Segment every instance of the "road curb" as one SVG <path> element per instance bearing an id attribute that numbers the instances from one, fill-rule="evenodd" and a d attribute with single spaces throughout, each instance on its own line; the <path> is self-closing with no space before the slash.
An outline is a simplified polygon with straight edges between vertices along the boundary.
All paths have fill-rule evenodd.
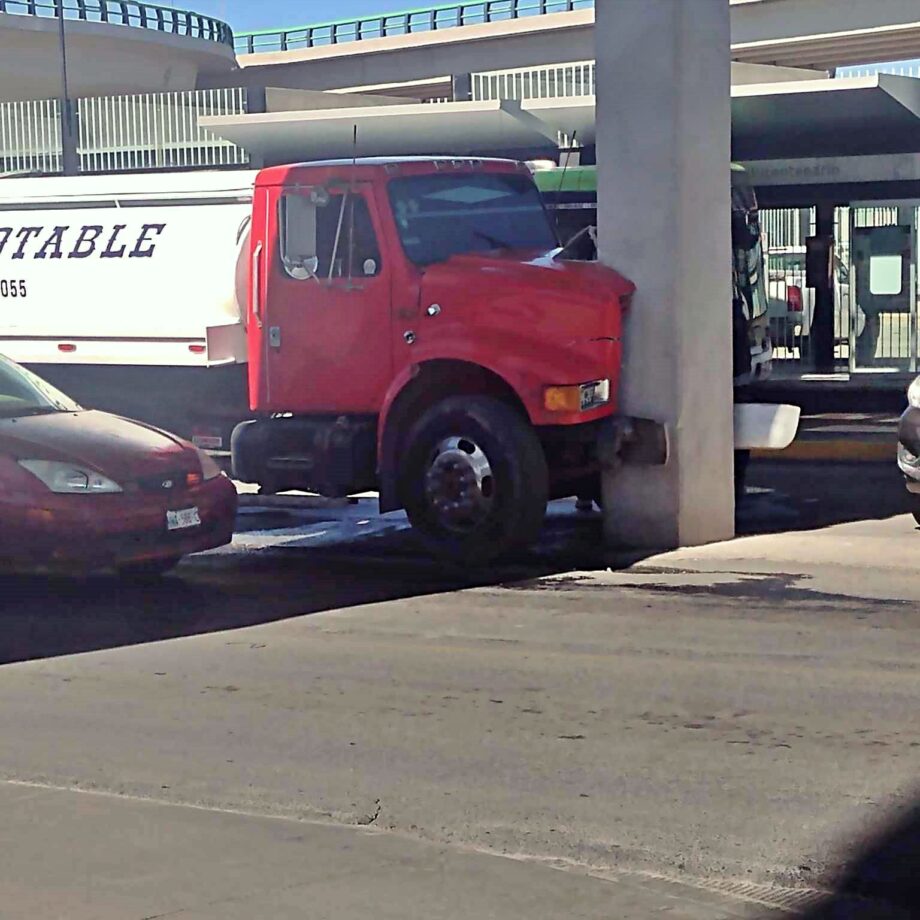
<path id="1" fill-rule="evenodd" d="M 838 439 L 803 439 L 794 441 L 789 447 L 781 451 L 757 450 L 752 451 L 752 457 L 757 459 L 804 462 L 895 463 L 897 451 L 896 440 L 878 439 L 836 438 Z"/>
<path id="2" fill-rule="evenodd" d="M 266 509 L 270 508 L 322 510 L 330 510 L 347 508 L 354 504 L 349 498 L 325 498 L 321 496 L 278 494 L 264 495 L 256 493 L 240 493 L 238 499 L 240 507 Z"/>

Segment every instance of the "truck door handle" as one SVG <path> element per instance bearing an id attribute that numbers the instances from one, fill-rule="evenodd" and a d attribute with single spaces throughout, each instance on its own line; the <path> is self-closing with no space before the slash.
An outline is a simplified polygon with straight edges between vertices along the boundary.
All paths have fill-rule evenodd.
<path id="1" fill-rule="evenodd" d="M 254 318 L 259 329 L 263 326 L 260 297 L 261 293 L 261 255 L 263 250 L 263 246 L 260 241 L 256 246 L 253 252 L 251 268 L 251 311 Z"/>

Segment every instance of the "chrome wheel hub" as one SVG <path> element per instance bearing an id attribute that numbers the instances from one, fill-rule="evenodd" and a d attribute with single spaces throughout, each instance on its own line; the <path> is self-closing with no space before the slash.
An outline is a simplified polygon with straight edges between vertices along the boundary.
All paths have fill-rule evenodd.
<path id="1" fill-rule="evenodd" d="M 468 533 L 481 524 L 491 512 L 493 500 L 493 479 L 491 467 L 485 453 L 475 442 L 468 438 L 454 436 L 443 439 L 435 448 L 430 457 L 425 479 L 425 494 L 430 508 L 442 526 L 457 533 Z"/>

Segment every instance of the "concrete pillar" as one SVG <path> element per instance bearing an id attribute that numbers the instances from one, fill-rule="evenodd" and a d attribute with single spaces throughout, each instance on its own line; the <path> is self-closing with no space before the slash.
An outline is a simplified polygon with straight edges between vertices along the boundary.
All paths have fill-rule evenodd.
<path id="1" fill-rule="evenodd" d="M 598 213 L 600 258 L 632 279 L 639 286 L 625 330 L 625 363 L 621 403 L 623 411 L 668 423 L 672 457 L 664 468 L 627 467 L 604 477 L 605 534 L 611 543 L 660 549 L 730 538 L 734 533 L 730 201 L 730 37 L 728 0 L 606 0 L 596 6 Z"/>

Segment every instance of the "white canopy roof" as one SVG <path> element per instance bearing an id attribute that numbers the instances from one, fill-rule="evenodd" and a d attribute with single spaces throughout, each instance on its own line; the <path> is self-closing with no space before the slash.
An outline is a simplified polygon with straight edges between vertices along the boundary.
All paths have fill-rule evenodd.
<path id="1" fill-rule="evenodd" d="M 570 136 L 576 130 L 579 142 L 594 142 L 594 97 L 571 99 L 537 100 L 523 103 L 514 100 L 446 103 L 413 103 L 207 117 L 200 120 L 201 126 L 272 163 L 346 156 L 352 151 L 354 130 L 357 125 L 357 152 L 358 156 L 446 154 L 478 154 L 490 149 L 542 148 L 556 149 L 561 135 Z"/>

